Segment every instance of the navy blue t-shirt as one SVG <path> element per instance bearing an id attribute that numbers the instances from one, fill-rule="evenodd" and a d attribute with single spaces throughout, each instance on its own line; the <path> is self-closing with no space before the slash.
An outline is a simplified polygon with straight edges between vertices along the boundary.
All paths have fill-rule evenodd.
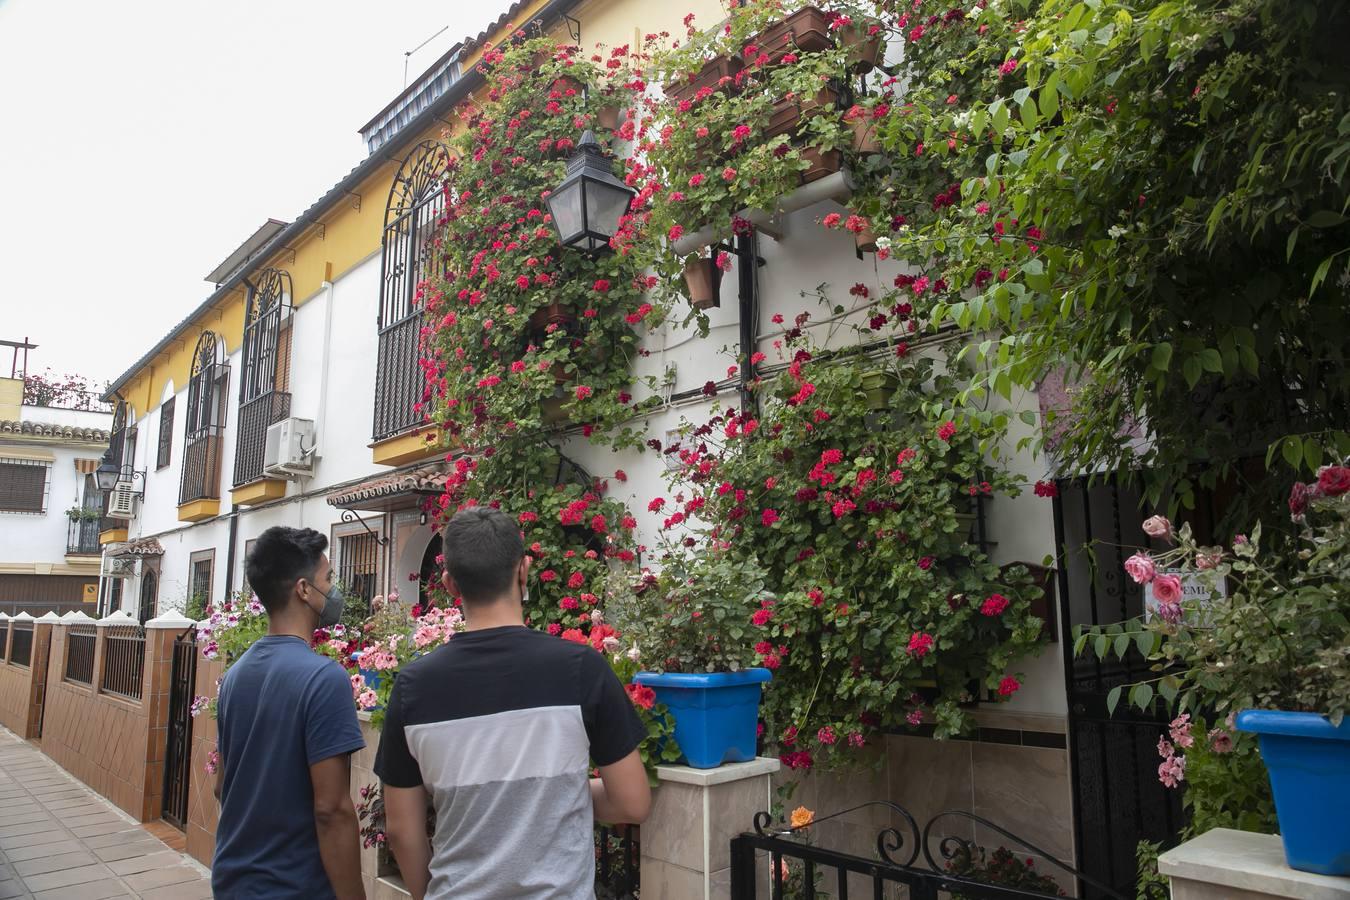
<path id="1" fill-rule="evenodd" d="M 218 744 L 223 766 L 222 798 L 212 870 L 213 892 L 217 899 L 298 897 L 331 899 L 334 895 L 320 856 L 313 810 L 313 792 L 309 766 L 328 758 L 353 752 L 365 746 L 355 713 L 350 680 L 338 664 L 312 651 L 303 639 L 287 636 L 263 636 L 228 671 L 220 689 L 218 708 Z"/>

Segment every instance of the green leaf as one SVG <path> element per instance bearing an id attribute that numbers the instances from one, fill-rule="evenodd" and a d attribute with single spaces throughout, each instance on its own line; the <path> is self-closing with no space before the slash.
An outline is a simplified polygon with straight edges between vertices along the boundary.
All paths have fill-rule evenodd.
<path id="1" fill-rule="evenodd" d="M 1200 379 L 1203 372 L 1203 364 L 1198 356 L 1188 356 L 1183 364 L 1183 374 L 1187 383 L 1188 387 L 1193 389 Z"/>
<path id="2" fill-rule="evenodd" d="M 1176 676 L 1172 675 L 1167 675 L 1162 678 L 1158 686 L 1158 692 L 1170 706 L 1175 700 L 1179 689 L 1180 683 Z"/>
<path id="3" fill-rule="evenodd" d="M 1104 659 L 1107 657 L 1108 645 L 1108 637 L 1104 634 L 1098 634 L 1094 641 L 1094 652 L 1098 659 Z"/>
<path id="4" fill-rule="evenodd" d="M 1323 450 L 1321 444 L 1310 436 L 1304 438 L 1303 445 L 1303 455 L 1309 469 L 1316 471 L 1321 465 L 1323 457 Z"/>
<path id="5" fill-rule="evenodd" d="M 1113 715 L 1116 707 L 1119 701 L 1122 688 L 1121 686 L 1115 686 L 1108 694 L 1106 700 L 1107 710 L 1109 715 Z"/>
<path id="6" fill-rule="evenodd" d="M 1154 643 L 1154 633 L 1146 630 L 1138 633 L 1135 637 L 1136 646 L 1140 654 L 1146 658 L 1152 655 Z"/>
<path id="7" fill-rule="evenodd" d="M 1154 346 L 1151 358 L 1151 367 L 1159 371 L 1167 371 L 1170 365 L 1170 361 L 1172 356 L 1172 347 L 1170 343 L 1164 342 Z"/>
<path id="8" fill-rule="evenodd" d="M 990 111 L 992 118 L 992 124 L 995 131 L 1001 135 L 1006 129 L 1009 123 L 1010 115 L 1008 110 L 1002 99 L 999 99 L 991 106 Z"/>
<path id="9" fill-rule="evenodd" d="M 1286 462 L 1293 468 L 1298 469 L 1302 461 L 1303 453 L 1303 448 L 1302 443 L 1298 436 L 1290 436 L 1285 439 L 1282 450 L 1283 456 Z"/>
<path id="10" fill-rule="evenodd" d="M 1030 131 L 1035 129 L 1039 116 L 1035 101 L 1029 97 L 1020 104 L 1020 117 L 1025 128 Z"/>
<path id="11" fill-rule="evenodd" d="M 1116 636 L 1114 643 L 1114 652 L 1118 658 L 1123 659 L 1131 644 L 1131 637 L 1127 634 L 1123 633 Z"/>
<path id="12" fill-rule="evenodd" d="M 1307 224 L 1317 228 L 1328 228 L 1337 226 L 1346 222 L 1347 217 L 1331 210 L 1319 210 L 1308 217 L 1306 221 Z"/>
<path id="13" fill-rule="evenodd" d="M 1331 263 L 1335 257 L 1335 254 L 1323 260 L 1315 272 L 1310 284 L 1309 291 L 1309 296 L 1315 294 L 1317 289 L 1327 276 Z"/>
<path id="14" fill-rule="evenodd" d="M 1136 692 L 1135 703 L 1138 708 L 1142 710 L 1146 710 L 1153 699 L 1154 689 L 1151 683 L 1143 683 L 1137 686 Z"/>
<path id="15" fill-rule="evenodd" d="M 1207 348 L 1200 353 L 1201 362 L 1205 370 L 1216 373 L 1222 373 L 1223 369 L 1223 361 L 1219 351 L 1212 348 Z"/>
<path id="16" fill-rule="evenodd" d="M 1042 89 L 1039 96 L 1039 108 L 1042 116 L 1050 120 L 1058 113 L 1059 107 L 1058 78 L 1058 70 L 1049 76 L 1045 85 Z"/>
<path id="17" fill-rule="evenodd" d="M 1300 230 L 1297 226 L 1291 229 L 1286 246 L 1286 261 L 1291 261 Z"/>

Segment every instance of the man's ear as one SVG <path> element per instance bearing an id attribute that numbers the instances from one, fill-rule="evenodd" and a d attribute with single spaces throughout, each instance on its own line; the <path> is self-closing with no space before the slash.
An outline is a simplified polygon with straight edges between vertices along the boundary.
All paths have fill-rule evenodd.
<path id="1" fill-rule="evenodd" d="M 519 569 L 522 588 L 527 583 L 532 562 L 532 558 L 528 553 L 523 556 L 520 571 Z"/>
<path id="2" fill-rule="evenodd" d="M 459 596 L 459 591 L 453 579 L 447 570 L 443 570 L 441 581 L 444 588 L 453 596 Z"/>

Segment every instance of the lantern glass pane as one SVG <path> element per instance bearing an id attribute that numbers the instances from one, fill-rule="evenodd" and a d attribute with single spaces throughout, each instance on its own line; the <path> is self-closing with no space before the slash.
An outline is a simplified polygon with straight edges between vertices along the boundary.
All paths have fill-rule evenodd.
<path id="1" fill-rule="evenodd" d="M 549 196 L 548 202 L 555 226 L 563 244 L 570 244 L 584 227 L 582 201 L 583 190 L 581 180 L 566 184 Z"/>
<path id="2" fill-rule="evenodd" d="M 586 186 L 587 223 L 589 232 L 602 236 L 605 242 L 618 231 L 620 220 L 627 210 L 633 194 L 625 188 L 595 181 L 589 181 Z"/>

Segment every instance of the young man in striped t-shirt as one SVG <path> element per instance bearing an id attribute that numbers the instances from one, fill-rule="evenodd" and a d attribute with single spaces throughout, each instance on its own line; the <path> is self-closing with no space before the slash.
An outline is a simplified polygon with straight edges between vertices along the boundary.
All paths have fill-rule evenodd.
<path id="1" fill-rule="evenodd" d="M 529 564 L 517 525 L 500 511 L 478 506 L 458 512 L 444 529 L 445 586 L 462 598 L 467 631 L 401 670 L 390 699 L 375 768 L 383 783 L 388 839 L 413 898 L 594 900 L 593 821 L 641 823 L 650 811 L 650 790 L 637 748 L 646 732 L 622 686 L 604 658 L 589 646 L 562 640 L 524 626 L 523 612 Z M 427 796 L 435 807 L 435 839 L 426 836 Z M 592 763 L 599 768 L 599 779 L 588 778 Z"/>

